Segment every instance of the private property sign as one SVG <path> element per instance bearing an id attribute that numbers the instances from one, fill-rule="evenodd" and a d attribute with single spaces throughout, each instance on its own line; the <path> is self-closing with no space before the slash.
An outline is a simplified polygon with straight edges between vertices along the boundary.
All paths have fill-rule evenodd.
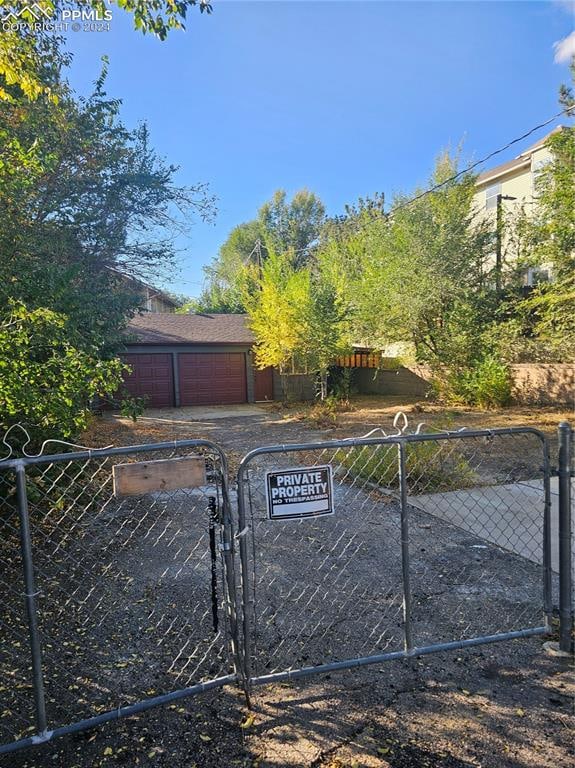
<path id="1" fill-rule="evenodd" d="M 280 471 L 266 472 L 266 492 L 268 516 L 271 519 L 288 519 L 326 515 L 333 513 L 333 492 L 332 469 L 330 465 L 322 466 L 294 468 Z"/>

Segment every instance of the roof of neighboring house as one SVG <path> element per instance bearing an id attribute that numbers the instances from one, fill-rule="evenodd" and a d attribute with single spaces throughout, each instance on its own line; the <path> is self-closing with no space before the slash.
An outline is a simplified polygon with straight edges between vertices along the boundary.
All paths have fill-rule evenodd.
<path id="1" fill-rule="evenodd" d="M 122 280 L 135 286 L 147 289 L 152 292 L 151 298 L 160 298 L 165 303 L 177 308 L 179 305 L 177 301 L 163 291 L 148 283 L 136 277 L 127 275 L 114 267 L 108 267 L 109 270 L 113 272 Z"/>
<path id="2" fill-rule="evenodd" d="M 129 337 L 125 343 L 130 344 L 235 344 L 252 345 L 255 339 L 247 324 L 248 315 L 243 314 L 180 314 L 146 313 L 132 319 L 128 328 Z"/>
<path id="3" fill-rule="evenodd" d="M 488 181 L 496 179 L 510 172 L 530 165 L 532 154 L 543 147 L 548 138 L 559 131 L 564 127 L 560 125 L 556 127 L 550 132 L 525 150 L 515 158 L 485 171 L 478 175 L 477 184 L 482 184 Z"/>

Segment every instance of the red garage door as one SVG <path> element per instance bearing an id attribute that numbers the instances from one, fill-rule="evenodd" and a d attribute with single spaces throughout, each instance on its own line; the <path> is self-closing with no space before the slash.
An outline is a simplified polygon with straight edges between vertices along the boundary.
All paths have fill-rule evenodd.
<path id="1" fill-rule="evenodd" d="M 210 405 L 246 403 L 247 399 L 245 357 L 243 353 L 181 353 L 178 358 L 179 366 L 179 374 L 180 396 L 181 405 Z"/>
<path id="2" fill-rule="evenodd" d="M 132 372 L 125 377 L 125 386 L 133 396 L 147 397 L 147 406 L 152 407 L 172 407 L 174 403 L 174 394 L 172 360 L 171 354 L 161 354 L 127 354 L 122 357 L 132 368 Z"/>

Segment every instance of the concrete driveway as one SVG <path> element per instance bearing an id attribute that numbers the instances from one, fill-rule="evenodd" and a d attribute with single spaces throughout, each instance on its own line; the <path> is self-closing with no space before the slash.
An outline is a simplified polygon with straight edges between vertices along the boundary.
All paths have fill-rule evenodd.
<path id="1" fill-rule="evenodd" d="M 240 404 L 236 405 L 208 406 L 191 406 L 165 409 L 155 408 L 146 409 L 145 414 L 138 419 L 143 422 L 150 421 L 161 423 L 184 425 L 194 422 L 198 422 L 242 417 L 259 416 L 265 416 L 269 411 L 269 405 L 249 404 Z"/>

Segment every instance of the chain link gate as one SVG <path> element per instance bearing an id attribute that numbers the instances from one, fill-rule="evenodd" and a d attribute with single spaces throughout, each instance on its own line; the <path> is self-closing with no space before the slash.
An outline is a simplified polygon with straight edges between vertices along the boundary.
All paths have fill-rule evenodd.
<path id="1" fill-rule="evenodd" d="M 0 463 L 0 559 L 3 574 L 0 580 L 1 609 L 0 672 L 0 754 L 136 713 L 156 705 L 237 681 L 236 612 L 231 544 L 233 539 L 226 459 L 219 446 L 204 440 L 180 441 L 7 460 Z M 197 478 L 170 485 L 164 479 L 156 489 L 149 488 L 159 459 L 170 459 L 170 471 L 197 471 Z M 131 475 L 134 467 L 140 480 L 130 489 Z M 128 487 L 119 487 L 128 471 Z"/>
<path id="2" fill-rule="evenodd" d="M 373 437 L 260 448 L 244 456 L 238 472 L 237 534 L 232 517 L 225 455 L 217 445 L 205 440 L 188 440 L 0 461 L 1 592 L 0 689 L 0 754 L 140 712 L 157 705 L 237 681 L 245 688 L 287 678 L 548 633 L 557 581 L 560 539 L 551 523 L 550 459 L 546 439 L 537 429 L 517 428 Z M 154 487 L 125 486 L 126 464 L 148 483 L 158 459 L 187 461 L 188 481 Z M 311 498 L 320 486 L 333 486 L 310 506 L 277 511 L 268 499 L 289 478 Z M 234 542 L 239 541 L 241 580 L 235 576 Z"/>
<path id="3" fill-rule="evenodd" d="M 550 470 L 548 445 L 543 434 L 531 428 L 518 428 L 374 437 L 259 448 L 244 456 L 238 472 L 238 522 L 242 578 L 244 675 L 250 686 L 388 660 L 548 633 L 552 607 L 552 554 L 550 532 Z M 313 503 L 296 506 L 305 516 L 289 515 L 289 506 L 270 512 L 280 485 L 287 487 L 294 478 L 304 486 L 290 492 Z M 319 481 L 330 467 L 333 478 L 333 514 L 315 515 L 323 502 L 314 501 L 312 481 Z M 278 504 L 292 504 L 287 489 Z"/>

